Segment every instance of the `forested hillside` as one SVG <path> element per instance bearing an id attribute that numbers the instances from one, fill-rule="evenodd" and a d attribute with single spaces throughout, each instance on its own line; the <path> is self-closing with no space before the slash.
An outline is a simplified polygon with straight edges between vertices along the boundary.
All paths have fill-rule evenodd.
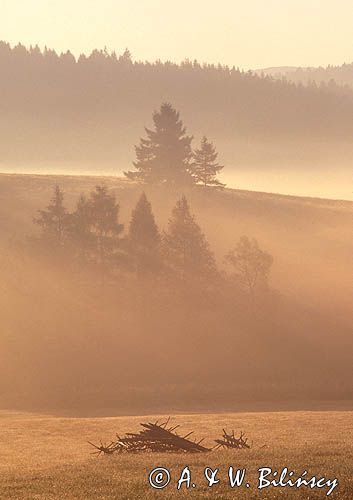
<path id="1" fill-rule="evenodd" d="M 82 55 L 76 60 L 70 52 L 59 55 L 51 50 L 40 51 L 37 47 L 28 49 L 21 45 L 12 48 L 3 41 L 0 45 L 0 92 L 1 96 L 0 130 L 2 139 L 0 145 L 0 162 L 2 166 L 38 162 L 50 165 L 56 162 L 71 162 L 78 169 L 87 168 L 93 164 L 99 169 L 109 164 L 121 170 L 127 167 L 133 159 L 133 146 L 143 132 L 143 125 L 149 125 L 151 110 L 158 108 L 162 102 L 169 101 L 180 111 L 187 125 L 189 134 L 197 134 L 197 140 L 204 134 L 218 143 L 222 161 L 230 167 L 247 164 L 298 164 L 318 160 L 325 162 L 344 160 L 349 162 L 353 155 L 350 140 L 353 130 L 353 99 L 351 95 L 332 93 L 324 86 L 319 88 L 298 86 L 226 67 L 187 61 L 179 65 L 169 62 L 134 62 L 127 50 L 121 57 L 102 51 L 95 51 L 89 56 Z"/>

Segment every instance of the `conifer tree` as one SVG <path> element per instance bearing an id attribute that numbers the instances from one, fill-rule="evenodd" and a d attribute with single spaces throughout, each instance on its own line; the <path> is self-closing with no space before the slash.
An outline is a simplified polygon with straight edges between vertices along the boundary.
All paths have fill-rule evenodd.
<path id="1" fill-rule="evenodd" d="M 169 221 L 167 230 L 164 234 L 163 241 L 163 247 L 167 265 L 183 280 L 194 277 L 203 278 L 211 277 L 216 272 L 216 266 L 213 254 L 210 250 L 207 240 L 196 222 L 194 217 L 190 212 L 188 203 L 184 195 L 177 203 L 172 212 L 172 215 Z"/>
<path id="2" fill-rule="evenodd" d="M 119 57 L 118 61 L 123 64 L 130 65 L 132 64 L 132 57 L 131 53 L 128 48 L 126 48 L 123 54 Z"/>
<path id="3" fill-rule="evenodd" d="M 169 103 L 163 103 L 159 112 L 153 112 L 154 131 L 145 127 L 147 138 L 140 138 L 140 145 L 135 146 L 136 156 L 136 160 L 134 163 L 135 171 L 124 172 L 128 179 L 140 181 L 145 183 L 160 184 L 166 183 L 177 185 L 185 185 L 193 183 L 194 181 L 190 171 L 192 155 L 191 145 L 192 137 L 186 135 L 186 129 L 180 119 L 179 114 Z"/>
<path id="4" fill-rule="evenodd" d="M 97 263 L 104 267 L 108 262 L 116 259 L 121 250 L 121 240 L 120 236 L 123 230 L 123 225 L 118 222 L 120 205 L 116 202 L 115 196 L 108 193 L 108 189 L 104 186 L 98 186 L 91 192 L 87 208 L 89 216 L 89 231 L 94 242 Z"/>
<path id="5" fill-rule="evenodd" d="M 95 238 L 91 231 L 91 226 L 92 212 L 90 204 L 85 195 L 82 194 L 79 198 L 74 212 L 70 214 L 68 235 L 73 251 L 80 260 L 87 261 L 91 260 L 94 248 Z"/>
<path id="6" fill-rule="evenodd" d="M 205 186 L 212 186 L 223 187 L 226 186 L 217 179 L 217 175 L 224 167 L 217 163 L 218 154 L 212 142 L 207 141 L 207 137 L 203 136 L 200 146 L 200 149 L 196 149 L 193 154 L 192 173 L 197 183 L 201 183 Z"/>
<path id="7" fill-rule="evenodd" d="M 132 213 L 129 229 L 129 248 L 133 262 L 133 266 L 138 275 L 141 276 L 151 273 L 158 272 L 161 266 L 160 245 L 160 234 L 153 215 L 151 205 L 144 192 L 138 202 Z"/>
<path id="8" fill-rule="evenodd" d="M 34 223 L 41 227 L 42 232 L 41 237 L 44 240 L 49 244 L 54 246 L 57 248 L 63 247 L 65 242 L 68 226 L 68 214 L 63 204 L 64 198 L 63 192 L 57 184 L 54 188 L 54 192 L 49 204 L 46 209 L 38 211 L 38 217 L 34 218 Z"/>

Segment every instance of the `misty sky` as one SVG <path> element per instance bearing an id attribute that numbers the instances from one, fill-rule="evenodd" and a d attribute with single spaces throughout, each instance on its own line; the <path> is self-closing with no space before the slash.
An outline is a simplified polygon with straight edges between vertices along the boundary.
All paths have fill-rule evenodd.
<path id="1" fill-rule="evenodd" d="M 129 0 L 0 0 L 0 38 L 13 44 L 20 41 L 26 45 L 38 43 L 42 47 L 46 45 L 59 51 L 70 49 L 76 54 L 105 46 L 120 53 L 128 46 L 134 59 L 151 60 L 158 59 L 179 61 L 187 57 L 201 61 L 219 62 L 246 68 L 259 68 L 283 65 L 297 65 L 312 66 L 352 62 L 353 56 L 353 0 L 220 0 L 216 2 L 208 0 Z"/>

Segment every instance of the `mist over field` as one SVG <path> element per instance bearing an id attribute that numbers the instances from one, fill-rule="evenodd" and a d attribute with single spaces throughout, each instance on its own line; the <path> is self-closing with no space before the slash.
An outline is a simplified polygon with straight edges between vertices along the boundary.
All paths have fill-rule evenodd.
<path id="1" fill-rule="evenodd" d="M 352 203 L 271 195 L 245 191 L 144 187 L 160 230 L 167 230 L 172 208 L 182 194 L 186 195 L 192 211 L 206 236 L 220 269 L 226 270 L 224 256 L 244 234 L 256 238 L 261 246 L 273 256 L 274 261 L 270 279 L 270 292 L 258 297 L 254 306 L 240 289 L 229 282 L 213 282 L 207 290 L 200 284 L 186 289 L 174 279 L 168 284 L 138 278 L 127 268 L 117 268 L 103 285 L 98 267 L 79 267 L 67 257 L 55 257 L 56 251 L 41 255 L 38 249 L 34 251 L 24 237 L 40 233 L 31 220 L 38 210 L 48 204 L 55 183 L 63 189 L 67 210 L 73 210 L 81 192 L 88 193 L 103 181 L 120 204 L 119 220 L 127 232 L 132 211 L 143 190 L 134 183 L 113 178 L 1 175 L 0 179 L 2 254 L 1 306 L 3 311 L 1 383 L 2 405 L 6 407 L 33 408 L 39 407 L 89 409 L 115 407 L 123 411 L 144 411 L 169 407 L 183 410 L 219 408 L 228 409 L 271 401 L 273 405 L 297 407 L 346 400 L 352 399 L 351 364 L 353 318 L 351 313 L 353 237 L 351 227 L 353 212 Z"/>
<path id="2" fill-rule="evenodd" d="M 119 0 L 49 2 L 45 0 L 0 1 L 0 450 L 0 499 L 13 500 L 93 500 L 234 499 L 278 499 L 353 498 L 353 377 L 353 71 L 351 39 L 353 9 L 348 0 L 298 0 L 294 2 L 149 0 L 130 3 Z"/>
<path id="3" fill-rule="evenodd" d="M 125 411 L 147 411 L 168 408 L 188 410 L 217 408 L 234 409 L 239 405 L 270 404 L 296 407 L 347 403 L 353 396 L 351 379 L 353 270 L 352 137 L 353 94 L 349 89 L 331 85 L 300 85 L 230 68 L 187 61 L 180 64 L 135 62 L 127 49 L 122 55 L 96 50 L 86 57 L 1 43 L 0 49 L 2 103 L 0 156 L 1 249 L 3 329 L 0 339 L 3 358 L 0 387 L 2 407 L 95 409 L 109 407 Z"/>
<path id="4" fill-rule="evenodd" d="M 309 197 L 342 200 L 353 200 L 352 175 L 351 168 L 342 166 L 344 162 L 334 168 L 325 166 L 318 167 L 311 164 L 294 169 L 290 166 L 271 167 L 240 165 L 233 169 L 229 166 L 220 176 L 221 180 L 230 188 L 245 190 Z M 130 168 L 129 162 L 123 168 L 114 164 L 98 165 L 87 162 L 82 163 L 62 162 L 38 162 L 29 163 L 0 163 L 0 169 L 2 173 L 37 174 L 69 175 L 116 176 L 122 177 L 124 172 Z"/>
<path id="5" fill-rule="evenodd" d="M 82 55 L 77 59 L 69 52 L 61 55 L 50 49 L 41 50 L 37 47 L 26 49 L 23 45 L 11 46 L 3 41 L 0 45 L 1 96 L 0 130 L 2 139 L 0 146 L 0 167 L 2 172 L 55 173 L 87 173 L 105 175 L 118 175 L 128 168 L 134 159 L 134 145 L 143 134 L 144 126 L 151 127 L 151 110 L 157 109 L 162 101 L 171 102 L 181 113 L 189 134 L 194 135 L 195 145 L 204 134 L 216 143 L 222 164 L 226 166 L 221 178 L 231 187 L 272 192 L 352 200 L 353 149 L 351 140 L 352 134 L 353 92 L 337 85 L 333 90 L 331 85 L 305 86 L 260 76 L 233 68 L 188 61 L 178 64 L 170 62 L 135 62 L 128 51 L 118 54 L 95 50 L 88 56 Z"/>

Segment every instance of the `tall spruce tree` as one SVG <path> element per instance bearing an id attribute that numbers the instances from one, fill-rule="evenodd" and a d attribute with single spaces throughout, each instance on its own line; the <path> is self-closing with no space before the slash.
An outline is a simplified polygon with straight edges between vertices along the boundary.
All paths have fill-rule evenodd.
<path id="1" fill-rule="evenodd" d="M 79 198 L 74 212 L 70 214 L 68 236 L 71 247 L 71 250 L 76 258 L 83 263 L 86 261 L 94 260 L 95 236 L 91 231 L 92 215 L 92 210 L 89 202 L 85 195 L 82 194 Z"/>
<path id="2" fill-rule="evenodd" d="M 145 183 L 160 184 L 166 183 L 177 185 L 186 185 L 195 182 L 190 171 L 191 167 L 192 153 L 191 145 L 192 137 L 186 135 L 186 129 L 180 119 L 179 114 L 169 103 L 163 103 L 159 112 L 153 112 L 154 131 L 145 127 L 147 138 L 140 138 L 140 145 L 135 146 L 136 156 L 136 160 L 134 163 L 135 171 L 131 171 L 125 172 L 126 177 L 132 180 L 140 181 Z"/>
<path id="3" fill-rule="evenodd" d="M 161 267 L 161 263 L 160 244 L 161 240 L 158 228 L 156 224 L 150 203 L 143 192 L 138 202 L 132 213 L 129 229 L 129 247 L 134 269 L 139 277 L 144 276 L 149 274 L 158 272 Z"/>
<path id="4" fill-rule="evenodd" d="M 180 278 L 184 281 L 193 278 L 209 278 L 215 274 L 216 270 L 215 260 L 208 243 L 194 217 L 190 212 L 189 206 L 186 198 L 184 195 L 177 203 L 172 212 L 172 215 L 169 221 L 167 230 L 164 234 L 163 241 L 163 248 L 166 262 L 170 269 Z"/>
<path id="5" fill-rule="evenodd" d="M 38 211 L 38 216 L 33 219 L 34 223 L 41 227 L 42 233 L 40 237 L 52 246 L 58 248 L 62 248 L 64 245 L 67 233 L 69 216 L 63 202 L 64 200 L 64 196 L 63 192 L 57 184 L 54 188 L 54 192 L 49 204 L 46 209 Z"/>
<path id="6" fill-rule="evenodd" d="M 105 186 L 98 185 L 90 194 L 88 201 L 89 227 L 89 231 L 94 242 L 94 250 L 97 263 L 103 268 L 110 262 L 117 260 L 121 251 L 121 240 L 120 236 L 123 230 L 123 225 L 119 223 L 119 206 L 114 195 L 110 194 Z"/>
<path id="7" fill-rule="evenodd" d="M 203 136 L 201 141 L 200 148 L 194 151 L 193 156 L 192 173 L 197 183 L 201 183 L 205 186 L 212 186 L 223 187 L 226 186 L 217 179 L 217 175 L 224 167 L 217 163 L 218 154 L 212 142 L 208 141 L 206 136 Z"/>

